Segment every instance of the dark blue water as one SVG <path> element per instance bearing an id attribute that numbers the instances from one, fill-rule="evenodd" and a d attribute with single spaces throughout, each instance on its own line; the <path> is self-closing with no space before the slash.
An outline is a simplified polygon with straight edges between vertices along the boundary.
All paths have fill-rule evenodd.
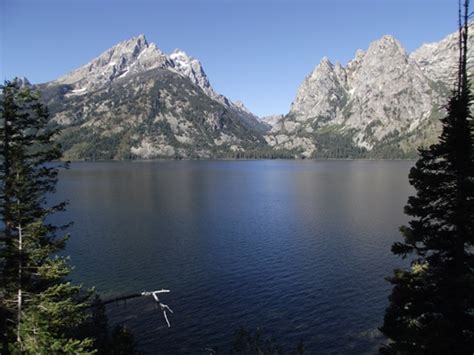
<path id="1" fill-rule="evenodd" d="M 233 339 L 232 333 L 241 325 L 250 328 L 261 328 L 287 349 L 292 349 L 302 340 L 308 353 L 374 353 L 382 340 L 376 329 L 381 324 L 391 286 L 383 279 L 403 263 L 390 253 L 390 245 L 400 238 L 398 227 L 407 221 L 401 210 L 412 191 L 406 179 L 412 162 L 390 161 L 171 161 L 173 162 L 77 163 L 59 177 L 58 197 L 71 200 L 68 210 L 60 219 L 75 221 L 67 249 L 76 268 L 72 274 L 73 280 L 88 286 L 96 286 L 104 298 L 147 290 L 169 288 L 172 292 L 161 299 L 176 312 L 169 317 L 173 327 L 169 329 L 150 298 L 142 298 L 123 306 L 111 305 L 109 314 L 114 321 L 120 320 L 134 329 L 142 351 L 149 353 L 201 353 L 202 348 L 218 346 L 224 349 Z"/>

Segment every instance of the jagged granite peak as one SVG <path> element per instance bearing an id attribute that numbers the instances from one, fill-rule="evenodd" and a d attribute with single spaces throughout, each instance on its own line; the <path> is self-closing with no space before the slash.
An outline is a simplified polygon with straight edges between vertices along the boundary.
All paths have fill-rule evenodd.
<path id="1" fill-rule="evenodd" d="M 198 59 L 194 58 L 181 49 L 176 49 L 169 55 L 161 51 L 156 44 L 147 42 L 146 37 L 142 34 L 117 44 L 94 59 L 87 64 L 48 84 L 53 86 L 62 85 L 67 85 L 65 96 L 80 96 L 107 86 L 117 80 L 154 69 L 161 68 L 172 71 L 188 79 L 212 99 L 241 115 L 246 124 L 258 127 L 261 132 L 267 128 L 262 126 L 255 116 L 248 110 L 242 110 L 224 96 L 217 93 L 212 87 L 201 63 Z"/>
<path id="2" fill-rule="evenodd" d="M 183 50 L 179 49 L 175 49 L 169 56 L 174 64 L 174 68 L 180 73 L 188 77 L 192 82 L 200 87 L 211 97 L 216 98 L 218 95 L 213 89 L 210 84 L 209 80 L 206 74 L 200 61 L 192 57 L 187 55 Z"/>
<path id="3" fill-rule="evenodd" d="M 297 150 L 301 151 L 303 156 L 309 157 L 315 152 L 316 147 L 312 139 L 305 136 L 312 134 L 317 127 L 324 122 L 330 121 L 334 119 L 344 93 L 343 85 L 340 81 L 341 72 L 339 66 L 336 73 L 335 67 L 327 57 L 323 57 L 320 62 L 306 78 L 298 90 L 295 100 L 292 102 L 289 115 L 269 120 L 271 127 L 270 133 L 265 137 L 269 145 L 277 149 L 293 150 Z"/>
<path id="4" fill-rule="evenodd" d="M 375 144 L 396 131 L 410 132 L 417 128 L 424 121 L 429 118 L 433 105 L 437 100 L 437 96 L 432 90 L 429 82 L 420 69 L 416 62 L 410 59 L 407 53 L 396 39 L 391 36 L 385 36 L 380 40 L 372 43 L 361 61 L 351 74 L 346 85 L 349 95 L 345 113 L 338 116 L 336 123 L 345 125 L 345 129 L 354 129 L 360 132 L 354 137 L 357 144 L 370 150 Z"/>
<path id="5" fill-rule="evenodd" d="M 260 121 L 243 105 L 237 105 L 213 90 L 201 63 L 181 50 L 176 50 L 169 55 L 165 54 L 154 43 L 150 43 L 141 35 L 119 43 L 85 65 L 55 81 L 39 85 L 44 100 L 50 108 L 53 122 L 64 128 L 60 139 L 68 159 L 189 158 L 231 157 L 266 146 L 263 135 L 270 128 Z"/>
<path id="6" fill-rule="evenodd" d="M 424 74 L 438 85 L 442 86 L 444 90 L 449 91 L 453 89 L 455 85 L 457 76 L 459 45 L 459 33 L 455 32 L 438 42 L 424 44 L 410 55 L 411 58 L 418 63 Z M 473 48 L 474 44 L 474 36 L 470 35 L 469 38 L 469 48 Z M 472 22 L 470 25 L 469 34 L 474 30 L 474 25 Z M 471 58 L 473 56 L 469 54 Z"/>
<path id="7" fill-rule="evenodd" d="M 303 157 L 311 157 L 316 150 L 316 146 L 314 142 L 309 136 L 322 125 L 335 119 L 341 107 L 345 100 L 345 93 L 344 84 L 341 80 L 344 76 L 341 72 L 341 67 L 337 65 L 337 70 L 327 57 L 323 57 L 311 74 L 307 76 L 298 90 L 296 97 L 291 106 L 289 114 L 283 117 L 272 120 L 270 133 L 264 136 L 268 144 L 278 150 L 299 151 Z"/>
<path id="8" fill-rule="evenodd" d="M 130 39 L 120 42 L 85 65 L 50 83 L 52 85 L 69 85 L 68 96 L 82 95 L 108 85 L 115 80 L 156 68 L 162 68 L 173 71 L 189 79 L 194 84 L 201 88 L 209 97 L 234 110 L 241 111 L 233 103 L 224 96 L 217 93 L 212 87 L 201 63 L 198 59 L 194 58 L 181 49 L 176 49 L 169 55 L 161 51 L 156 44 L 148 42 L 143 34 Z M 246 114 L 250 113 L 242 111 Z"/>
<path id="9" fill-rule="evenodd" d="M 300 87 L 294 101 L 291 106 L 290 112 L 296 117 L 296 121 L 302 121 L 311 120 L 314 122 L 320 120 L 330 120 L 334 118 L 341 100 L 343 99 L 344 92 L 343 83 L 340 82 L 341 72 L 339 67 L 337 74 L 334 66 L 327 57 L 323 57 L 319 64 L 315 68 L 311 74 L 306 78 Z M 293 131 L 297 125 L 290 123 L 286 130 Z"/>
<path id="10" fill-rule="evenodd" d="M 333 67 L 333 65 L 327 56 L 323 56 L 318 66 L 320 67 L 324 67 L 328 69 L 332 69 Z"/>
<path id="11" fill-rule="evenodd" d="M 456 42 L 456 33 L 438 43 L 426 45 L 410 56 L 396 38 L 387 35 L 371 43 L 366 51 L 358 50 L 354 58 L 345 67 L 339 64 L 333 65 L 328 58 L 323 58 L 313 71 L 305 78 L 298 91 L 289 113 L 282 118 L 273 123 L 270 133 L 266 135 L 267 142 L 276 149 L 296 151 L 303 156 L 318 156 L 318 152 L 324 144 L 326 148 L 331 145 L 328 137 L 335 137 L 346 145 L 353 145 L 353 151 L 364 149 L 368 152 L 382 150 L 390 146 L 391 152 L 396 151 L 399 157 L 408 152 L 415 152 L 418 144 L 434 141 L 439 127 L 438 122 L 434 117 L 439 117 L 438 110 L 446 98 L 446 90 L 442 90 L 444 84 L 456 75 L 447 69 L 456 66 L 457 55 Z M 428 133 L 420 131 L 422 128 L 432 130 Z"/>
<path id="12" fill-rule="evenodd" d="M 384 48 L 392 47 L 402 52 L 406 52 L 405 51 L 401 44 L 394 36 L 387 34 L 383 36 L 380 39 L 373 41 L 369 47 L 369 52 L 372 46 L 373 47 L 378 47 L 383 49 Z"/>
<path id="13" fill-rule="evenodd" d="M 408 64 L 408 57 L 407 53 L 398 41 L 393 36 L 385 35 L 380 39 L 371 43 L 368 49 L 365 53 L 361 51 L 356 53 L 354 60 L 349 63 L 348 67 L 351 67 L 352 72 L 350 77 L 355 79 L 356 72 L 360 75 L 361 70 L 376 70 L 372 76 L 377 76 L 384 72 L 403 67 Z"/>
<path id="14" fill-rule="evenodd" d="M 72 85 L 73 89 L 70 94 L 82 94 L 106 85 L 115 80 L 129 75 L 159 67 L 165 67 L 170 65 L 169 58 L 154 44 L 149 44 L 144 35 L 140 35 L 127 40 L 123 41 L 114 46 L 83 66 L 54 81 L 53 84 L 67 84 Z"/>
<path id="15" fill-rule="evenodd" d="M 288 114 L 260 120 L 238 101 L 234 103 L 213 90 L 200 62 L 179 49 L 168 55 L 141 35 L 118 44 L 84 66 L 57 80 L 42 85 L 45 100 L 51 108 L 53 120 L 65 128 L 62 140 L 71 159 L 98 158 L 104 159 L 130 157 L 148 158 L 161 157 L 226 157 L 263 149 L 268 153 L 268 146 L 272 147 L 271 156 L 281 151 L 282 156 L 319 157 L 351 157 L 362 152 L 365 157 L 414 157 L 417 145 L 435 143 L 439 130 L 440 106 L 445 103 L 455 71 L 457 37 L 455 33 L 441 42 L 424 46 L 410 55 L 393 36 L 385 36 L 370 44 L 367 51 L 358 50 L 354 58 L 345 66 L 323 58 L 302 83 Z"/>

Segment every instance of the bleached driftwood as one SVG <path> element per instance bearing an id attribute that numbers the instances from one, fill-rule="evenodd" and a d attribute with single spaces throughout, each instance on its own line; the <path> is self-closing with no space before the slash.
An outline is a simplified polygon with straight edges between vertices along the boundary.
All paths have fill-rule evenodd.
<path id="1" fill-rule="evenodd" d="M 168 293 L 171 291 L 169 290 L 161 289 L 163 290 L 151 291 L 152 292 L 146 291 L 142 292 L 141 296 L 147 296 L 152 295 L 162 311 L 167 324 L 169 328 L 171 327 L 166 311 L 168 310 L 169 312 L 174 313 L 170 307 L 162 303 L 159 299 L 158 294 L 161 293 Z"/>
<path id="2" fill-rule="evenodd" d="M 145 296 L 152 296 L 163 313 L 166 322 L 169 328 L 171 327 L 170 323 L 168 318 L 167 311 L 174 313 L 172 309 L 167 305 L 162 303 L 159 298 L 157 294 L 164 293 L 168 293 L 172 291 L 165 289 L 150 291 L 144 291 L 140 293 L 132 294 L 124 296 L 118 297 L 101 302 L 97 304 L 92 304 L 88 307 L 95 307 L 100 304 L 104 305 L 121 301 L 126 301 L 126 300 L 140 297 Z"/>

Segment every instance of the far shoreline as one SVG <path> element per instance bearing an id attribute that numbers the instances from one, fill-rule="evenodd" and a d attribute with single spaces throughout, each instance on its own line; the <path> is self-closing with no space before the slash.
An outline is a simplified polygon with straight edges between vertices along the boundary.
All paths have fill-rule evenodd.
<path id="1" fill-rule="evenodd" d="M 303 159 L 273 158 L 275 159 L 267 158 L 257 158 L 253 159 L 249 158 L 242 159 L 218 158 L 210 158 L 194 159 L 190 158 L 176 159 L 166 159 L 154 158 L 152 159 L 126 159 L 122 160 L 112 159 L 105 159 L 89 160 L 85 159 L 79 160 L 65 160 L 57 161 L 62 163 L 66 162 L 71 163 L 102 163 L 106 162 L 111 163 L 121 163 L 125 162 L 134 163 L 170 162 L 187 161 L 201 161 L 205 162 L 216 161 L 288 161 L 301 161 L 299 162 L 308 161 L 314 162 L 335 161 L 417 161 L 417 158 L 402 159 L 400 158 L 319 158 Z"/>

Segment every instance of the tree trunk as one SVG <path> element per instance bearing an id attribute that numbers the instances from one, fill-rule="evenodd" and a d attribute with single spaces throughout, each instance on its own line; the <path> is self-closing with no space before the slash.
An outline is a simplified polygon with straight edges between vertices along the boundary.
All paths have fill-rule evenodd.
<path id="1" fill-rule="evenodd" d="M 21 343 L 21 336 L 20 332 L 22 312 L 22 259 L 23 241 L 22 228 L 21 223 L 18 227 L 19 236 L 18 234 L 18 258 L 19 256 L 18 265 L 18 279 L 17 302 L 17 341 L 20 345 L 20 349 L 22 348 Z"/>

